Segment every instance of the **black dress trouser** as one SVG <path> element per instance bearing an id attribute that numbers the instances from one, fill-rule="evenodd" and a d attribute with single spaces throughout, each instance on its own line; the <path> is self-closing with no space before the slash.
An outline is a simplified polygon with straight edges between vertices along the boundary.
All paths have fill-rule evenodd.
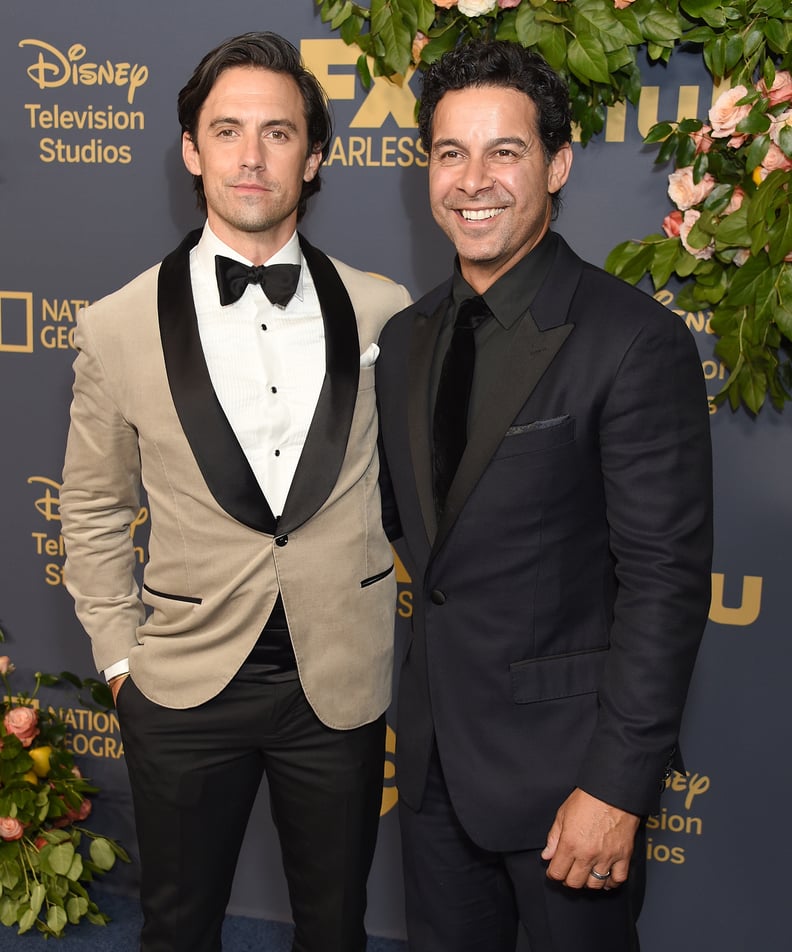
<path id="1" fill-rule="evenodd" d="M 180 710 L 161 707 L 147 699 L 128 677 L 118 695 L 118 713 L 132 790 L 141 863 L 141 900 L 144 918 L 140 952 L 218 952 L 221 948 L 221 931 L 241 844 L 263 774 L 267 777 L 272 815 L 278 833 L 295 926 L 294 952 L 365 952 L 366 938 L 363 922 L 366 905 L 366 885 L 375 847 L 383 781 L 385 718 L 352 730 L 333 730 L 323 725 L 311 709 L 297 679 L 263 684 L 254 665 L 247 665 L 219 695 L 198 707 Z"/>

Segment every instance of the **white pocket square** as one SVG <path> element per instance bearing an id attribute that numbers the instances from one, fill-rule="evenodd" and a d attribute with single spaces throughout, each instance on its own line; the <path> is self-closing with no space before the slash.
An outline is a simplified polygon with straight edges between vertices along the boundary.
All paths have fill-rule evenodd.
<path id="1" fill-rule="evenodd" d="M 380 352 L 379 346 L 375 343 L 371 343 L 367 349 L 360 355 L 360 367 L 363 368 L 370 367 L 374 365 Z"/>

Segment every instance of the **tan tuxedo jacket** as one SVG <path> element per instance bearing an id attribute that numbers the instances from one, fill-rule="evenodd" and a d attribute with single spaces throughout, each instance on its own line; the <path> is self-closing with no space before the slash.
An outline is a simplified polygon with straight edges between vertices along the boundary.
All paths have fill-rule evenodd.
<path id="1" fill-rule="evenodd" d="M 325 324 L 326 372 L 318 404 L 282 515 L 276 521 L 213 391 L 200 343 L 189 275 L 189 251 L 201 235 L 195 231 L 160 264 L 84 311 L 77 322 L 74 396 L 61 495 L 61 516 L 67 553 L 66 584 L 75 599 L 77 614 L 92 640 L 95 662 L 100 670 L 128 656 L 134 684 L 151 700 L 174 709 L 196 706 L 216 695 L 232 678 L 256 642 L 281 590 L 302 686 L 319 719 L 333 728 L 350 728 L 372 721 L 384 711 L 390 700 L 395 593 L 392 551 L 383 532 L 379 491 L 374 366 L 360 368 L 360 355 L 376 340 L 389 317 L 410 302 L 405 288 L 332 261 L 301 238 L 302 251 L 315 282 Z M 145 490 L 152 524 L 142 592 L 134 576 L 135 556 L 129 530 L 141 506 L 141 485 Z"/>

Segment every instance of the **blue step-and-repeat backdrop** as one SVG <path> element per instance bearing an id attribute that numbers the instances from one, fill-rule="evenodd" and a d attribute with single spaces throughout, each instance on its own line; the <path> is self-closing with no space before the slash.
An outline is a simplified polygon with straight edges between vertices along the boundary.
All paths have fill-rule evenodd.
<path id="1" fill-rule="evenodd" d="M 175 96 L 203 54 L 226 37 L 253 29 L 272 29 L 293 40 L 330 95 L 338 129 L 319 193 L 301 227 L 312 242 L 357 267 L 391 276 L 420 296 L 448 273 L 453 252 L 428 211 L 425 158 L 419 148 L 413 118 L 418 76 L 396 85 L 379 78 L 367 92 L 354 73 L 357 53 L 321 22 L 311 0 L 235 0 L 221 4 L 203 0 L 110 4 L 101 0 L 4 0 L 0 16 L 0 624 L 9 639 L 4 647 L 23 676 L 39 669 L 95 675 L 90 650 L 64 586 L 58 500 L 72 379 L 73 329 L 79 308 L 115 289 L 162 258 L 199 221 L 188 175 L 181 163 Z M 716 541 L 711 614 L 687 709 L 683 739 L 688 775 L 674 778 L 648 831 L 650 889 L 641 925 L 644 951 L 780 952 L 790 946 L 781 922 L 788 886 L 792 732 L 787 690 L 792 664 L 789 612 L 783 600 L 790 591 L 788 549 L 792 526 L 792 407 L 784 415 L 765 409 L 757 419 L 711 405 L 715 459 Z M 656 120 L 705 114 L 713 98 L 713 84 L 696 54 L 677 53 L 668 67 L 644 65 L 640 106 L 611 110 L 605 132 L 585 149 L 576 144 L 574 167 L 557 227 L 577 251 L 599 265 L 619 241 L 656 232 L 671 207 L 666 195 L 668 169 L 657 168 L 641 137 Z M 117 719 L 59 693 L 49 703 L 63 708 L 83 770 L 102 787 L 90 823 L 134 849 L 134 828 Z M 234 887 L 232 912 L 288 920 L 288 902 L 264 790 L 252 819 Z M 391 759 L 398 724 L 390 719 L 380 838 L 370 888 L 369 931 L 404 936 L 396 805 L 399 784 Z M 721 387 L 725 370 L 714 356 L 707 312 L 677 312 L 695 334 L 711 396 Z M 412 581 L 399 563 L 398 638 L 411 613 Z M 148 513 L 143 507 L 133 530 L 139 561 L 145 561 Z M 134 892 L 135 863 L 110 874 L 106 884 Z M 673 285 L 657 295 L 674 310 Z"/>

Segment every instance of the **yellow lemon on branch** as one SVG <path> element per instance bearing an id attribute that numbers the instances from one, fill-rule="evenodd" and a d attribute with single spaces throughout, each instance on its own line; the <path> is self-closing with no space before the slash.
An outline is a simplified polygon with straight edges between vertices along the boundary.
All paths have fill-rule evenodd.
<path id="1" fill-rule="evenodd" d="M 37 776 L 42 778 L 47 776 L 50 771 L 50 758 L 52 751 L 51 747 L 47 745 L 35 747 L 28 750 L 29 755 L 33 761 L 33 770 Z"/>

